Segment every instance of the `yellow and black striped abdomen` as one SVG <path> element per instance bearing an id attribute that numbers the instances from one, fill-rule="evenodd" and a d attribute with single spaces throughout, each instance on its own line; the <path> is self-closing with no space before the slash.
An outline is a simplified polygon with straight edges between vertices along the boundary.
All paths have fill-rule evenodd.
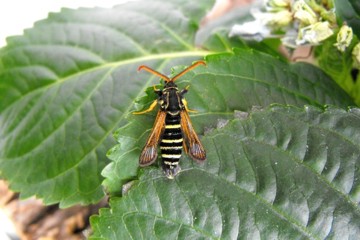
<path id="1" fill-rule="evenodd" d="M 180 169 L 178 164 L 182 153 L 183 144 L 183 140 L 181 127 L 180 122 L 180 113 L 173 115 L 167 113 L 165 121 L 165 128 L 160 144 L 161 153 L 162 157 L 162 166 L 164 171 L 168 178 L 171 178 L 177 174 Z"/>

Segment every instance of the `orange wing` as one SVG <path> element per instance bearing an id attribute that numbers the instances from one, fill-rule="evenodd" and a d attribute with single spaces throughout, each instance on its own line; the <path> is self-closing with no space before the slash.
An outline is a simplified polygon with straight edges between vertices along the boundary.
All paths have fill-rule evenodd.
<path id="1" fill-rule="evenodd" d="M 184 138 L 184 146 L 185 150 L 191 158 L 198 161 L 202 161 L 206 160 L 206 153 L 195 131 L 193 127 L 189 116 L 186 110 L 184 110 L 180 112 L 181 118 L 181 127 L 183 132 Z"/>
<path id="2" fill-rule="evenodd" d="M 157 146 L 161 136 L 164 130 L 166 113 L 165 111 L 158 111 L 158 113 L 151 133 L 143 149 L 139 158 L 139 165 L 143 167 L 143 166 L 147 166 L 153 163 L 157 158 Z"/>

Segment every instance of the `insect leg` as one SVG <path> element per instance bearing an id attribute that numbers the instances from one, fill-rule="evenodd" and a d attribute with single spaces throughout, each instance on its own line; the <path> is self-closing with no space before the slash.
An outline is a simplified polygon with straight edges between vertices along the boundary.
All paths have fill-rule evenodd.
<path id="1" fill-rule="evenodd" d="M 189 87 L 190 89 L 190 85 L 187 85 L 184 89 L 180 91 L 180 95 L 183 96 L 186 92 L 187 94 Z"/>
<path id="2" fill-rule="evenodd" d="M 138 114 L 143 114 L 149 112 L 153 110 L 157 104 L 157 100 L 154 100 L 152 104 L 151 104 L 149 108 L 143 111 L 137 112 L 133 112 L 133 114 L 140 115 Z"/>
<path id="3" fill-rule="evenodd" d="M 197 110 L 193 110 L 189 109 L 187 105 L 187 101 L 184 99 L 182 99 L 182 101 L 185 107 L 185 110 L 188 112 L 195 112 L 193 113 L 199 112 Z"/>

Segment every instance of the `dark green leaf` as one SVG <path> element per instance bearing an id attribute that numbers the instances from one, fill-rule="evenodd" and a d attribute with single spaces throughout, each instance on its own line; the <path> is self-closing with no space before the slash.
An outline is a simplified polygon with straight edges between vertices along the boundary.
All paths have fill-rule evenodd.
<path id="1" fill-rule="evenodd" d="M 94 232 L 93 239 L 257 239 L 262 238 L 285 239 L 356 239 L 360 234 L 360 211 L 359 207 L 360 171 L 359 161 L 360 151 L 360 109 L 351 109 L 347 111 L 333 107 L 324 111 L 313 107 L 301 108 L 274 106 L 265 110 L 252 113 L 249 118 L 244 120 L 236 119 L 230 121 L 225 127 L 217 129 L 204 136 L 202 140 L 208 152 L 208 159 L 202 166 L 186 158 L 182 159 L 182 171 L 175 180 L 168 180 L 158 168 L 149 167 L 144 169 L 139 180 L 135 181 L 124 197 L 111 199 L 110 205 L 111 209 L 102 209 L 99 216 L 92 217 L 91 222 Z"/>
<path id="2" fill-rule="evenodd" d="M 340 19 L 340 23 L 346 22 L 349 26 L 351 26 L 354 32 L 354 35 L 355 33 L 359 39 L 360 37 L 360 2 L 357 0 L 334 0 L 336 12 L 337 17 Z"/>
<path id="3" fill-rule="evenodd" d="M 316 56 L 320 67 L 328 74 L 354 99 L 358 105 L 360 102 L 360 98 L 359 94 L 354 90 L 355 82 L 351 74 L 353 67 L 352 52 L 353 46 L 357 43 L 357 39 L 355 36 L 351 44 L 344 52 L 340 52 L 334 45 L 336 41 L 336 37 L 335 35 L 326 41 L 321 45 L 316 47 Z"/>
<path id="4" fill-rule="evenodd" d="M 111 133 L 123 124 L 125 117 L 133 107 L 134 99 L 141 95 L 146 87 L 152 84 L 154 79 L 142 74 L 137 74 L 136 70 L 139 65 L 146 64 L 166 72 L 173 66 L 181 64 L 189 64 L 194 60 L 203 58 L 208 52 L 202 52 L 196 49 L 193 44 L 198 22 L 212 6 L 214 1 L 190 2 L 184 0 L 164 1 L 157 0 L 130 3 L 110 9 L 82 9 L 76 10 L 64 9 L 59 13 L 50 14 L 49 18 L 36 23 L 34 28 L 25 31 L 24 36 L 8 38 L 8 45 L 0 51 L 0 175 L 8 180 L 13 190 L 20 191 L 22 198 L 35 195 L 48 204 L 59 202 L 64 206 L 80 203 L 86 204 L 96 202 L 104 196 L 102 185 L 103 178 L 100 173 L 106 164 L 105 152 L 114 144 Z"/>
<path id="5" fill-rule="evenodd" d="M 327 104 L 335 104 L 341 106 L 347 106 L 353 104 L 349 97 L 330 79 L 320 69 L 308 64 L 301 64 L 289 65 L 270 56 L 255 51 L 243 50 L 236 50 L 234 54 L 223 54 L 211 55 L 206 58 L 207 68 L 200 67 L 183 77 L 178 83 L 180 88 L 190 85 L 189 92 L 186 96 L 190 109 L 195 109 L 199 112 L 191 117 L 198 133 L 202 134 L 206 128 L 215 127 L 219 119 L 231 119 L 235 110 L 248 111 L 255 106 L 267 106 L 272 103 L 280 103 L 301 106 L 308 104 L 320 106 Z M 110 151 L 108 156 L 113 162 L 104 169 L 103 174 L 106 178 L 105 185 L 111 194 L 120 194 L 122 185 L 127 181 L 136 177 L 138 170 L 138 157 L 155 119 L 154 114 L 132 115 L 127 118 L 128 124 L 118 130 L 115 136 L 119 144 Z M 149 95 L 139 101 L 147 106 L 156 99 L 154 95 Z"/>

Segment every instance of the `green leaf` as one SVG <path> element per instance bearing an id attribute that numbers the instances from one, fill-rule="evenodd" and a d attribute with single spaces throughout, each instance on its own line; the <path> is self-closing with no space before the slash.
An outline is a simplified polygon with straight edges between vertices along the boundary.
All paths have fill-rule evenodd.
<path id="1" fill-rule="evenodd" d="M 334 35 L 326 41 L 321 45 L 316 47 L 316 54 L 317 60 L 321 69 L 331 76 L 333 80 L 346 91 L 355 101 L 358 105 L 360 102 L 359 93 L 354 86 L 356 85 L 352 77 L 353 64 L 352 55 L 352 50 L 358 41 L 355 36 L 350 46 L 344 52 L 340 52 L 334 45 L 336 41 L 336 36 Z"/>
<path id="2" fill-rule="evenodd" d="M 254 112 L 246 119 L 233 119 L 224 127 L 213 130 L 202 138 L 208 158 L 204 164 L 200 165 L 186 158 L 181 161 L 183 171 L 173 180 L 166 179 L 159 168 L 148 167 L 143 170 L 140 179 L 135 181 L 122 198 L 111 198 L 110 209 L 102 209 L 99 216 L 92 216 L 91 223 L 94 233 L 92 239 L 250 239 L 257 238 L 292 239 L 356 239 L 360 234 L 360 211 L 359 207 L 360 173 L 359 169 L 360 144 L 360 109 L 354 108 L 347 111 L 334 107 L 323 110 L 308 106 L 303 109 L 292 107 L 273 106 L 264 110 Z"/>
<path id="3" fill-rule="evenodd" d="M 191 117 L 195 128 L 200 135 L 205 130 L 216 126 L 219 119 L 232 119 L 234 110 L 249 111 L 255 106 L 267 106 L 273 103 L 280 103 L 301 106 L 308 104 L 319 106 L 326 104 L 335 104 L 343 107 L 354 104 L 349 97 L 329 78 L 319 69 L 311 65 L 302 63 L 290 65 L 271 56 L 247 49 L 236 49 L 234 54 L 222 54 L 210 55 L 206 57 L 207 67 L 200 67 L 180 79 L 177 83 L 180 89 L 190 84 L 189 92 L 186 97 L 190 108 L 199 111 Z M 121 195 L 121 186 L 130 179 L 134 179 L 138 174 L 138 160 L 141 149 L 145 143 L 155 119 L 155 113 L 140 115 L 130 115 L 126 118 L 128 123 L 116 132 L 115 137 L 119 144 L 109 151 L 108 156 L 113 162 L 108 165 L 102 173 L 105 178 L 104 184 L 108 192 L 114 195 Z M 150 94 L 152 89 L 147 90 L 148 95 L 137 101 L 146 107 L 156 99 L 154 94 Z"/>
<path id="4" fill-rule="evenodd" d="M 354 34 L 356 34 L 359 39 L 360 37 L 360 2 L 357 0 L 334 0 L 336 12 L 337 17 L 340 18 L 340 23 L 341 25 L 344 21 L 345 22 L 350 26 L 352 27 Z"/>
<path id="5" fill-rule="evenodd" d="M 136 73 L 137 66 L 145 64 L 167 72 L 171 66 L 190 63 L 208 53 L 195 48 L 193 44 L 199 21 L 212 6 L 214 1 L 191 2 L 183 0 L 163 1 L 154 0 L 126 4 L 110 9 L 83 9 L 76 10 L 64 9 L 59 13 L 50 14 L 48 19 L 36 23 L 34 28 L 26 30 L 23 36 L 9 38 L 7 47 L 0 50 L 0 175 L 9 181 L 12 189 L 20 192 L 23 198 L 35 195 L 48 204 L 59 202 L 63 207 L 79 203 L 87 204 L 97 202 L 104 196 L 101 172 L 107 162 L 105 153 L 114 143 L 111 133 L 124 123 L 124 118 L 133 107 L 134 101 L 155 78 L 144 81 L 145 75 Z"/>
<path id="6" fill-rule="evenodd" d="M 0 175 L 8 180 L 13 190 L 20 191 L 23 198 L 35 195 L 48 204 L 60 202 L 62 207 L 79 203 L 86 204 L 96 202 L 104 196 L 101 172 L 107 163 L 105 152 L 116 143 L 110 135 L 119 127 L 123 127 L 117 134 L 119 139 L 128 133 L 127 142 L 122 142 L 120 154 L 133 153 L 126 168 L 115 160 L 105 169 L 106 185 L 111 193 L 118 192 L 115 188 L 135 176 L 137 171 L 137 155 L 151 126 L 153 118 L 144 115 L 132 120 L 132 116 L 128 117 L 145 89 L 158 81 L 146 73 L 137 74 L 136 69 L 144 63 L 167 75 L 173 66 L 186 65 L 211 53 L 212 49 L 204 51 L 194 47 L 194 43 L 199 21 L 211 7 L 214 1 L 190 2 L 185 0 L 159 1 L 153 0 L 120 5 L 112 9 L 81 9 L 77 10 L 63 9 L 60 13 L 50 14 L 49 18 L 35 24 L 34 28 L 25 31 L 23 36 L 9 38 L 7 46 L 0 51 Z M 193 117 L 195 126 L 201 135 L 203 129 L 214 127 L 218 118 L 232 118 L 232 110 L 237 109 L 247 111 L 255 105 L 264 106 L 275 102 L 299 105 L 307 104 L 320 105 L 330 103 L 341 106 L 352 104 L 351 100 L 328 79 L 324 73 L 309 65 L 289 65 L 267 55 L 242 49 L 234 55 L 215 55 L 210 57 L 208 70 L 198 69 L 178 83 L 183 87 L 191 83 L 191 90 L 188 96 L 190 107 L 198 110 L 199 114 Z M 119 157 L 119 151 L 111 150 L 110 155 L 112 159 Z M 132 124 L 139 124 L 141 128 L 131 130 Z M 238 46 L 231 40 L 229 47 Z M 211 44 L 215 50 L 222 49 Z"/>

